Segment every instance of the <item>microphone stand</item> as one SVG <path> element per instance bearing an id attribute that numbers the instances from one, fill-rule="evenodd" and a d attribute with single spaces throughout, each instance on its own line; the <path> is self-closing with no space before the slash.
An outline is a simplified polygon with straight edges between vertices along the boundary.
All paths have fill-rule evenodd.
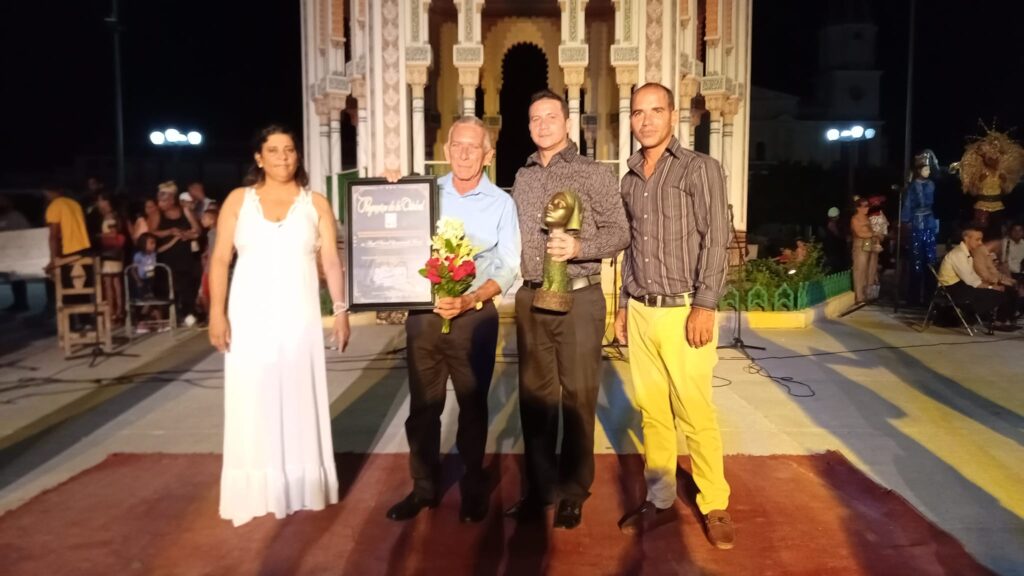
<path id="1" fill-rule="evenodd" d="M 735 326 L 732 340 L 729 344 L 721 345 L 716 348 L 721 349 L 734 349 L 739 351 L 749 358 L 748 349 L 765 351 L 764 347 L 746 344 L 742 338 L 742 320 L 741 303 L 737 301 L 737 305 L 735 311 Z M 732 235 L 733 241 L 737 241 L 738 234 L 735 227 L 732 204 L 728 204 L 730 228 Z M 746 245 L 742 245 L 739 250 L 740 258 L 740 269 L 744 270 L 746 261 Z"/>
<path id="2" fill-rule="evenodd" d="M 902 219 L 903 197 L 909 186 L 909 184 L 897 188 L 897 209 L 895 259 L 895 275 L 893 299 L 894 304 L 893 313 L 897 314 L 899 309 L 901 290 L 902 271 L 901 264 L 901 254 L 903 250 L 902 241 L 902 235 L 903 223 Z"/>

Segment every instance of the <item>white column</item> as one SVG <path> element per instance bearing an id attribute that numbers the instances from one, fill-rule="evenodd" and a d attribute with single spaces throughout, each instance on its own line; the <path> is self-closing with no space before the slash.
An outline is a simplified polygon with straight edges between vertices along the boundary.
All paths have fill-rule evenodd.
<path id="1" fill-rule="evenodd" d="M 727 193 L 729 196 L 729 202 L 732 203 L 733 199 L 731 193 L 731 181 L 735 172 L 733 162 L 733 149 L 734 127 L 733 119 L 736 113 L 729 114 L 728 111 L 723 115 L 722 122 L 722 144 L 721 161 L 728 179 L 727 184 Z"/>
<path id="2" fill-rule="evenodd" d="M 589 47 L 585 41 L 585 11 L 588 0 L 558 0 L 561 16 L 561 42 L 559 46 L 559 65 L 563 68 L 565 84 L 568 90 L 569 126 L 569 138 L 577 143 L 580 138 L 580 101 L 581 89 L 589 62 Z"/>
<path id="3" fill-rule="evenodd" d="M 615 78 L 618 82 L 618 175 L 623 176 L 629 169 L 627 162 L 633 153 L 633 135 L 630 131 L 630 98 L 633 94 L 633 85 L 636 80 L 636 70 L 615 69 Z"/>
<path id="4" fill-rule="evenodd" d="M 420 175 L 425 174 L 425 139 L 424 116 L 424 82 L 418 82 L 419 78 L 415 78 L 411 68 L 408 73 L 412 95 L 411 103 L 412 121 L 412 170 Z M 426 77 L 426 68 L 422 69 L 424 81 Z"/>
<path id="5" fill-rule="evenodd" d="M 361 171 L 360 176 L 371 176 L 369 163 L 370 159 L 370 151 L 371 139 L 369 131 L 368 96 L 365 84 L 365 80 L 361 78 L 353 79 L 352 90 L 352 95 L 357 101 L 357 167 Z"/>
<path id="6" fill-rule="evenodd" d="M 428 80 L 428 70 L 432 64 L 432 53 L 429 36 L 429 9 L 430 0 L 411 0 L 407 3 L 402 1 L 402 5 L 407 11 L 407 17 L 405 51 L 406 81 L 410 88 L 410 96 L 411 124 L 410 128 L 411 148 L 411 171 L 420 174 L 425 174 L 425 137 L 424 90 Z"/>
<path id="7" fill-rule="evenodd" d="M 484 4 L 484 0 L 457 0 L 455 4 L 458 14 L 458 43 L 453 46 L 453 63 L 459 72 L 459 81 L 462 91 L 461 111 L 463 115 L 475 115 L 476 105 L 476 89 L 479 84 L 479 73 L 484 61 L 484 53 L 482 44 L 481 23 L 481 12 Z"/>
<path id="8" fill-rule="evenodd" d="M 320 151 L 319 158 L 322 170 L 328 175 L 332 175 L 331 130 L 328 110 L 320 110 L 318 115 L 319 123 L 319 145 Z M 317 183 L 317 189 L 322 189 L 325 184 L 325 180 Z"/>
<path id="9" fill-rule="evenodd" d="M 565 83 L 568 90 L 569 126 L 569 136 L 572 141 L 579 143 L 580 135 L 580 114 L 581 88 L 583 83 L 585 68 L 566 68 L 564 73 Z"/>
<path id="10" fill-rule="evenodd" d="M 329 129 L 330 135 L 329 139 L 330 153 L 330 173 L 333 177 L 342 171 L 341 159 L 342 155 L 341 130 L 340 119 L 341 110 L 332 108 L 329 115 Z"/>
<path id="11" fill-rule="evenodd" d="M 679 104 L 677 137 L 683 147 L 689 149 L 693 149 L 691 108 L 693 99 L 698 93 L 700 86 L 699 81 L 696 76 L 691 74 L 681 79 L 679 85 Z"/>

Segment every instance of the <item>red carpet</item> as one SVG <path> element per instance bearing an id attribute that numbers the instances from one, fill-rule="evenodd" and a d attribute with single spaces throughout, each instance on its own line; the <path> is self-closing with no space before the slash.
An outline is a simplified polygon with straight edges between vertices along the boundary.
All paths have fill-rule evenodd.
<path id="1" fill-rule="evenodd" d="M 638 456 L 598 455 L 594 492 L 584 509 L 582 526 L 572 531 L 554 531 L 543 525 L 518 525 L 497 513 L 518 496 L 520 456 L 503 455 L 490 458 L 492 478 L 501 479 L 492 496 L 492 515 L 480 526 L 458 523 L 458 488 L 450 487 L 440 507 L 402 525 L 385 519 L 384 512 L 410 489 L 405 455 L 338 455 L 343 501 L 320 512 L 301 512 L 281 521 L 266 516 L 236 529 L 217 517 L 219 455 L 119 454 L 0 517 L 0 572 L 6 576 L 113 575 L 319 575 L 323 574 L 368 575 L 496 575 L 713 574 L 718 575 L 989 574 L 955 539 L 930 523 L 900 497 L 870 481 L 836 452 L 813 456 L 727 456 L 726 471 L 734 490 L 730 509 L 737 527 L 737 546 L 722 552 L 708 545 L 694 511 L 680 502 L 682 521 L 638 538 L 620 534 L 615 524 L 626 509 L 638 504 L 642 486 L 642 462 Z M 445 464 L 447 485 L 454 483 L 456 460 L 450 457 Z"/>

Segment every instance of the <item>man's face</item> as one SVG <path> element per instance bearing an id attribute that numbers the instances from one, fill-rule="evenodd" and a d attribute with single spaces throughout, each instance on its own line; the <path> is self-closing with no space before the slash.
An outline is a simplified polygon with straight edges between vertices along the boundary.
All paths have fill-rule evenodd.
<path id="1" fill-rule="evenodd" d="M 970 231 L 965 234 L 964 238 L 964 242 L 968 249 L 972 251 L 978 248 L 982 243 L 982 233 L 978 231 Z"/>
<path id="2" fill-rule="evenodd" d="M 471 124 L 459 124 L 452 129 L 449 141 L 445 147 L 445 156 L 451 166 L 454 177 L 459 180 L 468 181 L 474 180 L 481 175 L 484 165 L 489 161 L 494 151 L 485 149 L 485 133 L 484 128 Z"/>
<path id="3" fill-rule="evenodd" d="M 169 210 L 175 207 L 175 201 L 173 193 L 159 193 L 157 201 L 158 207 L 163 211 Z"/>
<path id="4" fill-rule="evenodd" d="M 1015 241 L 1019 241 L 1024 239 L 1024 226 L 1020 225 L 1014 225 L 1011 229 L 1010 233 L 1010 237 Z"/>
<path id="5" fill-rule="evenodd" d="M 545 98 L 533 103 L 529 108 L 529 127 L 531 139 L 539 150 L 559 149 L 567 144 L 568 138 L 568 124 L 567 119 L 564 115 L 561 102 L 550 98 Z"/>
<path id="6" fill-rule="evenodd" d="M 656 148 L 668 142 L 672 134 L 673 127 L 678 121 L 677 112 L 671 109 L 671 104 L 665 91 L 656 87 L 648 87 L 635 92 L 631 101 L 631 108 L 630 121 L 632 133 L 644 148 Z"/>
<path id="7" fill-rule="evenodd" d="M 198 183 L 189 184 L 188 191 L 192 198 L 197 201 L 202 200 L 206 198 L 204 187 L 202 184 Z"/>

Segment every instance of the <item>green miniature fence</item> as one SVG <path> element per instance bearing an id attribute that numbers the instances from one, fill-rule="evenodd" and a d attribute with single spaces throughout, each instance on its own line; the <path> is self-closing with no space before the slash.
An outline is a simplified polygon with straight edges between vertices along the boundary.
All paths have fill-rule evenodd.
<path id="1" fill-rule="evenodd" d="M 733 310 L 788 311 L 801 310 L 812 307 L 851 289 L 851 272 L 847 271 L 827 275 L 822 278 L 799 283 L 794 288 L 785 282 L 771 293 L 761 284 L 753 284 L 746 290 L 741 291 L 734 286 L 728 286 L 719 303 L 719 310 Z"/>

